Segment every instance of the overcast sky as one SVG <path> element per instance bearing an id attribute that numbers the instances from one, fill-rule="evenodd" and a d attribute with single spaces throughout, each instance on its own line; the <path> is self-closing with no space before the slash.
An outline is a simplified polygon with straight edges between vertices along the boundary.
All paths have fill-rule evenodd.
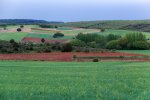
<path id="1" fill-rule="evenodd" d="M 95 20 L 124 20 L 129 19 L 133 20 L 134 19 L 150 19 L 150 0 L 0 0 L 0 19 L 41 19 L 51 21 L 76 21 Z"/>

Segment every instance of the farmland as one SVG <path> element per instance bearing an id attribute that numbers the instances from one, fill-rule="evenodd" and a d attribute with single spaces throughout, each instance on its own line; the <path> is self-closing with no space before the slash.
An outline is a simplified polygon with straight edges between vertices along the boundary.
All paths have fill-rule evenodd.
<path id="1" fill-rule="evenodd" d="M 107 35 L 111 34 L 123 36 L 128 33 L 134 32 L 138 32 L 137 31 L 121 30 L 116 30 L 108 29 L 104 32 L 100 32 L 100 30 L 96 29 L 86 29 L 78 28 L 64 27 L 60 27 L 56 29 L 45 29 L 39 30 L 39 26 L 35 25 L 25 25 L 24 28 L 23 32 L 15 32 L 15 29 L 19 27 L 20 26 L 16 25 L 14 26 L 10 26 L 6 27 L 8 28 L 8 33 L 7 31 L 5 32 L 0 32 L 0 40 L 5 40 L 10 41 L 8 40 L 13 39 L 17 41 L 18 42 L 20 42 L 23 38 L 28 37 L 35 38 L 39 38 L 39 39 L 43 38 L 51 40 L 58 40 L 62 39 L 60 40 L 66 39 L 64 40 L 68 39 L 69 40 L 73 38 L 79 33 L 85 33 L 83 34 L 92 33 L 96 33 L 102 35 Z M 56 39 L 52 37 L 55 32 L 53 31 L 58 31 L 64 34 L 65 36 L 61 38 Z M 145 38 L 150 38 L 150 34 L 147 32 L 141 32 L 147 37 Z"/>
<path id="2" fill-rule="evenodd" d="M 150 51 L 148 46 L 148 42 L 144 42 L 150 39 L 150 32 L 145 32 L 137 33 L 141 31 L 133 30 L 113 29 L 106 29 L 103 33 L 101 28 L 95 29 L 90 27 L 89 29 L 85 28 L 72 27 L 66 26 L 60 26 L 56 28 L 42 28 L 37 25 L 24 25 L 21 32 L 17 32 L 16 29 L 20 27 L 20 25 L 8 25 L 6 30 L 2 29 L 0 31 L 0 41 L 1 39 L 0 49 L 0 100 L 50 100 L 48 99 L 57 100 L 61 99 L 64 100 L 107 100 L 111 99 L 114 100 L 134 100 L 132 99 L 141 100 L 150 99 L 149 92 L 150 94 L 150 89 L 149 85 L 150 81 L 149 67 L 150 63 Z M 124 38 L 127 34 L 136 38 L 140 36 L 140 46 L 143 47 L 143 44 L 146 43 L 146 50 L 128 50 L 133 48 L 130 43 L 123 39 L 129 39 L 133 40 L 133 38 Z M 125 45 L 121 44 L 122 47 L 132 47 L 124 50 L 124 48 L 115 50 L 116 49 L 107 49 L 106 47 L 109 42 L 113 41 L 117 42 L 119 45 L 121 39 Z M 63 34 L 63 37 L 54 37 L 55 33 Z M 108 41 L 110 37 L 115 39 Z M 130 33 L 136 33 L 138 34 L 134 34 L 130 35 Z M 113 45 L 116 46 L 117 44 Z"/>
<path id="3" fill-rule="evenodd" d="M 149 66 L 150 64 L 149 62 L 106 62 L 93 63 L 91 62 L 81 63 L 69 63 L 63 62 L 65 63 L 45 62 L 23 61 L 0 61 L 0 100 L 14 100 L 19 99 L 38 100 L 61 99 L 66 100 L 64 99 L 75 100 L 73 99 L 92 100 L 101 99 L 106 100 L 111 99 L 116 100 L 126 100 L 124 99 L 133 100 L 133 99 L 140 100 L 142 99 L 145 100 L 150 98 L 149 94 L 150 90 L 149 84 L 150 80 L 149 78 L 150 76 L 149 72 L 150 70 Z"/>

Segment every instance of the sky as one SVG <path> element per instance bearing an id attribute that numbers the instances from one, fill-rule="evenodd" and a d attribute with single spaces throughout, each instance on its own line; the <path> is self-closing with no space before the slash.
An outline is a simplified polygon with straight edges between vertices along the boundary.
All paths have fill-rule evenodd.
<path id="1" fill-rule="evenodd" d="M 101 20 L 133 20 L 146 19 L 150 19 L 150 0 L 0 0 L 0 19 L 35 19 L 51 21 L 63 21 L 67 22 L 82 21 Z"/>

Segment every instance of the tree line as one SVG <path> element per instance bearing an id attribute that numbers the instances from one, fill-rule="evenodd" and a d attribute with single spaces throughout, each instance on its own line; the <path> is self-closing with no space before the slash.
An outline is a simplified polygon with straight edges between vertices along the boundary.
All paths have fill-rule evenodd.
<path id="1" fill-rule="evenodd" d="M 84 47 L 101 48 L 109 49 L 126 50 L 141 50 L 150 49 L 150 44 L 147 40 L 145 36 L 141 33 L 129 33 L 122 37 L 117 35 L 111 34 L 104 36 L 105 35 L 93 34 L 87 34 L 79 33 L 76 37 L 76 39 L 72 41 L 71 42 L 72 45 L 78 47 Z"/>

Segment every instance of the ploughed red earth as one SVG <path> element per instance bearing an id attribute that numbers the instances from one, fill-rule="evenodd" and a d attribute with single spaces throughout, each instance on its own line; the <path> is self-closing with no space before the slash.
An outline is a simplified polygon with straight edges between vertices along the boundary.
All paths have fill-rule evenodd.
<path id="1" fill-rule="evenodd" d="M 22 39 L 22 42 L 28 42 L 41 43 L 41 38 L 34 38 L 30 37 L 26 37 Z M 67 41 L 68 40 L 53 40 L 45 39 L 45 43 L 63 43 Z"/>
<path id="2" fill-rule="evenodd" d="M 23 54 L 0 54 L 0 60 L 26 60 L 41 61 L 51 61 L 66 62 L 76 61 L 74 58 L 73 60 L 73 56 L 76 55 L 76 56 L 89 57 L 93 56 L 98 57 L 104 57 L 102 56 L 106 57 L 105 56 L 109 57 L 124 56 L 130 57 L 135 56 L 144 56 L 140 54 L 136 54 L 122 53 L 107 53 L 109 52 L 105 53 L 97 52 L 93 53 L 77 52 L 69 52 L 65 53 L 59 52 L 53 52 L 51 53 L 39 53 Z M 144 58 L 140 59 L 132 59 L 132 61 L 150 61 L 149 59 L 145 59 Z M 82 60 L 77 60 L 78 61 L 89 61 L 89 59 L 84 60 L 86 59 Z M 111 60 L 121 60 L 119 59 L 108 59 Z M 127 59 L 125 60 L 131 61 L 131 59 Z M 104 60 L 106 60 L 105 58 Z"/>

